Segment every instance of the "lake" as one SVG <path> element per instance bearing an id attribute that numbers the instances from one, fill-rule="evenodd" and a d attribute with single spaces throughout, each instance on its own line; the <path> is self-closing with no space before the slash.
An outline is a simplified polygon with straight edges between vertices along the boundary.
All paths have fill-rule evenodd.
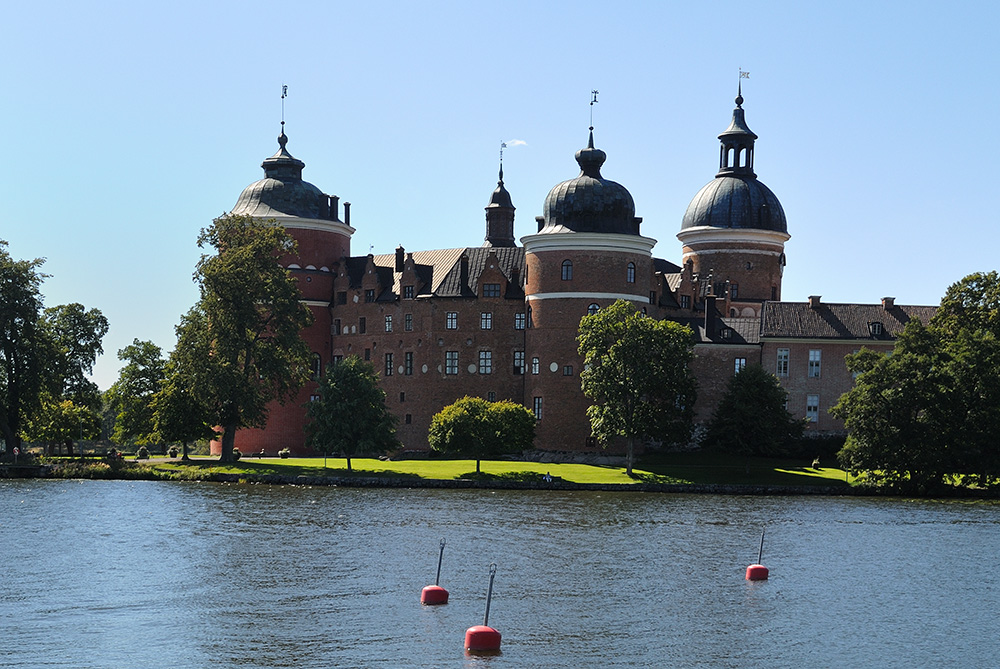
<path id="1" fill-rule="evenodd" d="M 985 501 L 780 496 L 760 497 L 592 492 L 368 489 L 169 482 L 0 480 L 0 556 L 2 562 L 0 667 L 556 667 L 991 667 L 1000 662 L 996 615 L 1000 608 L 1000 503 Z M 498 564 L 488 624 L 503 634 L 501 654 L 469 657 L 462 648 L 466 628 L 483 623 L 491 562 Z M 451 592 L 449 605 L 421 607 L 421 588 L 434 582 L 441 537 L 447 539 L 440 583 Z M 762 562 L 771 570 L 768 581 L 746 582 L 746 565 L 756 562 L 762 525 L 767 528 Z"/>

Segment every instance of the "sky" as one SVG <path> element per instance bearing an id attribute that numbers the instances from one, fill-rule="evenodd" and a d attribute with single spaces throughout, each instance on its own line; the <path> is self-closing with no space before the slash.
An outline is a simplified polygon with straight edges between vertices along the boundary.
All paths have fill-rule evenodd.
<path id="1" fill-rule="evenodd" d="M 573 154 L 585 145 L 592 110 L 596 145 L 609 155 L 601 173 L 632 192 L 643 235 L 659 240 L 653 254 L 679 263 L 678 231 L 687 204 L 718 170 L 718 136 L 730 123 L 741 68 L 746 122 L 757 135 L 754 170 L 782 203 L 788 222 L 783 300 L 874 303 L 889 295 L 902 304 L 936 305 L 949 286 L 972 272 L 997 270 L 1000 210 L 994 203 L 1000 141 L 992 123 L 1000 107 L 995 36 L 1000 3 L 858 2 L 545 2 L 514 0 L 503 3 L 449 2 L 53 2 L 39 0 L 5 7 L 4 65 L 0 69 L 5 158 L 0 161 L 0 235 L 14 259 L 45 258 L 45 306 L 77 302 L 100 309 L 111 323 L 93 378 L 103 390 L 114 382 L 121 364 L 115 353 L 135 339 L 154 341 L 167 354 L 175 345 L 174 326 L 199 297 L 191 276 L 200 254 L 198 232 L 233 207 L 243 188 L 264 176 L 259 164 L 276 151 L 282 113 L 281 86 L 288 85 L 284 108 L 289 152 L 305 163 L 304 179 L 351 204 L 352 255 L 481 245 L 485 232 L 484 209 L 496 184 L 500 144 L 505 141 L 504 180 L 516 207 L 515 237 L 533 233 L 548 190 L 579 173 Z M 591 110 L 591 90 L 601 92 Z"/>

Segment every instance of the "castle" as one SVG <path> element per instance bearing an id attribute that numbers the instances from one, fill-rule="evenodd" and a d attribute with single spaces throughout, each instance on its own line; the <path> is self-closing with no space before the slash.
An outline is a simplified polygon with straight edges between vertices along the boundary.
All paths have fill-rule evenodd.
<path id="1" fill-rule="evenodd" d="M 681 265 L 653 256 L 656 240 L 642 235 L 630 191 L 601 174 L 607 154 L 595 146 L 592 127 L 587 146 L 575 153 L 580 175 L 555 185 L 546 196 L 536 233 L 514 239 L 514 207 L 502 173 L 485 209 L 486 233 L 482 246 L 420 251 L 399 248 L 391 255 L 351 256 L 350 206 L 302 179 L 304 163 L 287 152 L 284 130 L 279 137 L 279 150 L 262 164 L 266 176 L 246 188 L 231 211 L 281 223 L 298 242 L 297 254 L 282 261 L 296 279 L 315 322 L 302 335 L 314 353 L 313 378 L 291 402 L 271 407 L 267 427 L 237 432 L 236 445 L 242 452 L 274 452 L 287 446 L 294 454 L 307 454 L 304 429 L 307 402 L 316 398 L 318 377 L 327 364 L 354 354 L 372 362 L 379 373 L 390 411 L 398 417 L 397 435 L 405 449 L 425 450 L 432 415 L 464 395 L 522 403 L 537 416 L 536 449 L 585 452 L 599 447 L 592 439 L 579 377 L 582 365 L 575 341 L 580 318 L 620 299 L 629 300 L 651 317 L 687 323 L 695 333 L 693 371 L 698 381 L 697 421 L 708 420 L 730 377 L 749 363 L 759 363 L 777 376 L 789 393 L 788 410 L 809 419 L 810 431 L 839 432 L 844 426 L 826 412 L 854 382 L 842 359 L 863 346 L 888 351 L 909 318 L 929 319 L 935 308 L 898 306 L 888 297 L 879 304 L 825 304 L 815 295 L 806 303 L 781 302 L 781 280 L 786 261 L 783 245 L 790 237 L 781 203 L 753 172 L 756 135 L 747 127 L 740 93 L 728 128 L 720 134 L 720 171 L 694 197 L 683 216 L 678 238 L 682 245 Z"/>

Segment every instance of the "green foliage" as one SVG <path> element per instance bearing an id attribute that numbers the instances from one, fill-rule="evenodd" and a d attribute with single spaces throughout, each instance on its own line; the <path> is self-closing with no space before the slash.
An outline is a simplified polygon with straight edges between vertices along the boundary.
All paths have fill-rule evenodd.
<path id="1" fill-rule="evenodd" d="M 635 439 L 650 437 L 668 443 L 685 443 L 690 437 L 696 396 L 694 379 L 689 367 L 693 354 L 692 332 L 689 328 L 671 321 L 661 321 L 646 317 L 629 302 L 620 299 L 610 306 L 581 319 L 577 340 L 585 365 L 581 377 L 583 393 L 595 402 L 587 411 L 593 434 L 604 444 L 617 437 L 625 437 L 627 447 L 627 470 L 631 474 Z"/>
<path id="2" fill-rule="evenodd" d="M 221 216 L 199 235 L 199 247 L 212 246 L 217 253 L 202 256 L 194 275 L 200 289 L 200 299 L 177 326 L 178 341 L 172 360 L 187 390 L 207 414 L 209 422 L 222 427 L 222 461 L 231 460 L 236 429 L 266 425 L 268 403 L 288 401 L 307 379 L 311 353 L 299 333 L 313 321 L 308 307 L 301 303 L 296 281 L 277 263 L 281 257 L 295 251 L 294 241 L 281 226 L 248 216 Z"/>
<path id="3" fill-rule="evenodd" d="M 157 439 L 167 443 L 180 442 L 183 448 L 183 459 L 189 459 L 189 444 L 196 441 L 214 439 L 216 434 L 210 420 L 209 412 L 191 389 L 192 380 L 185 377 L 171 357 L 171 361 L 166 364 L 160 386 L 150 401 L 154 431 Z"/>
<path id="4" fill-rule="evenodd" d="M 51 445 L 56 444 L 70 444 L 78 438 L 95 438 L 99 433 L 100 426 L 98 417 L 87 407 L 78 406 L 68 399 L 58 400 L 45 393 L 40 405 L 23 424 L 23 433 L 27 440 Z"/>
<path id="5" fill-rule="evenodd" d="M 844 419 L 850 434 L 839 456 L 842 464 L 853 472 L 862 472 L 874 483 L 911 491 L 932 491 L 944 485 L 952 475 L 963 475 L 966 481 L 991 486 L 1000 474 L 1000 448 L 996 440 L 1000 427 L 1000 275 L 994 272 L 971 275 L 949 288 L 938 312 L 926 328 L 918 322 L 909 322 L 889 357 L 864 351 L 847 359 L 850 370 L 860 373 L 854 388 L 843 396 L 830 413 Z"/>
<path id="6" fill-rule="evenodd" d="M 708 424 L 704 444 L 708 449 L 746 456 L 776 456 L 788 453 L 796 440 L 802 436 L 804 423 L 796 419 L 785 409 L 787 394 L 776 377 L 757 364 L 747 366 L 729 380 L 727 387 Z"/>
<path id="7" fill-rule="evenodd" d="M 45 309 L 42 321 L 46 336 L 53 350 L 48 369 L 59 396 L 72 400 L 76 405 L 86 407 L 96 415 L 100 415 L 102 408 L 102 399 L 98 387 L 86 377 L 92 372 L 97 357 L 103 353 L 102 341 L 109 328 L 109 322 L 97 308 L 86 310 L 79 302 Z"/>
<path id="8" fill-rule="evenodd" d="M 519 452 L 530 448 L 534 439 L 535 421 L 533 414 L 523 406 L 510 401 L 490 402 L 480 398 L 466 396 L 445 407 L 432 418 L 428 439 L 432 450 L 449 455 L 476 458 L 478 474 L 481 460 L 506 454 Z"/>
<path id="9" fill-rule="evenodd" d="M 112 438 L 116 443 L 125 444 L 133 440 L 139 444 L 147 444 L 158 440 L 154 418 L 153 399 L 164 381 L 165 365 L 160 348 L 151 342 L 134 339 L 132 344 L 118 351 L 118 359 L 127 363 L 120 370 L 118 380 L 112 385 L 107 394 L 108 400 L 117 414 Z"/>
<path id="10" fill-rule="evenodd" d="M 350 356 L 329 366 L 319 384 L 319 399 L 308 404 L 307 443 L 323 454 L 343 454 L 347 459 L 348 470 L 351 470 L 351 456 L 357 453 L 375 454 L 384 453 L 399 446 L 395 436 L 395 418 L 386 408 L 384 391 L 378 386 L 378 378 L 372 365 L 356 356 Z"/>

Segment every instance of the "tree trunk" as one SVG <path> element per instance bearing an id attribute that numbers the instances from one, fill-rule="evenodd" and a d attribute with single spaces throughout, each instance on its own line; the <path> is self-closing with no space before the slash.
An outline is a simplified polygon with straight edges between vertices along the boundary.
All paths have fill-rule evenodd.
<path id="1" fill-rule="evenodd" d="M 630 435 L 626 440 L 626 473 L 630 478 L 633 474 L 633 461 L 634 441 L 634 437 Z"/>
<path id="2" fill-rule="evenodd" d="M 224 425 L 221 444 L 220 462 L 233 462 L 233 451 L 235 440 L 236 429 L 234 425 Z"/>
<path id="3" fill-rule="evenodd" d="M 479 474 L 481 473 L 480 466 L 480 461 L 478 458 L 476 461 L 476 473 Z"/>
<path id="4" fill-rule="evenodd" d="M 188 442 L 184 441 L 182 444 L 182 461 L 186 461 L 190 460 L 188 452 Z"/>
<path id="5" fill-rule="evenodd" d="M 346 456 L 347 463 L 347 467 L 348 473 L 352 471 L 351 459 L 350 455 Z"/>

